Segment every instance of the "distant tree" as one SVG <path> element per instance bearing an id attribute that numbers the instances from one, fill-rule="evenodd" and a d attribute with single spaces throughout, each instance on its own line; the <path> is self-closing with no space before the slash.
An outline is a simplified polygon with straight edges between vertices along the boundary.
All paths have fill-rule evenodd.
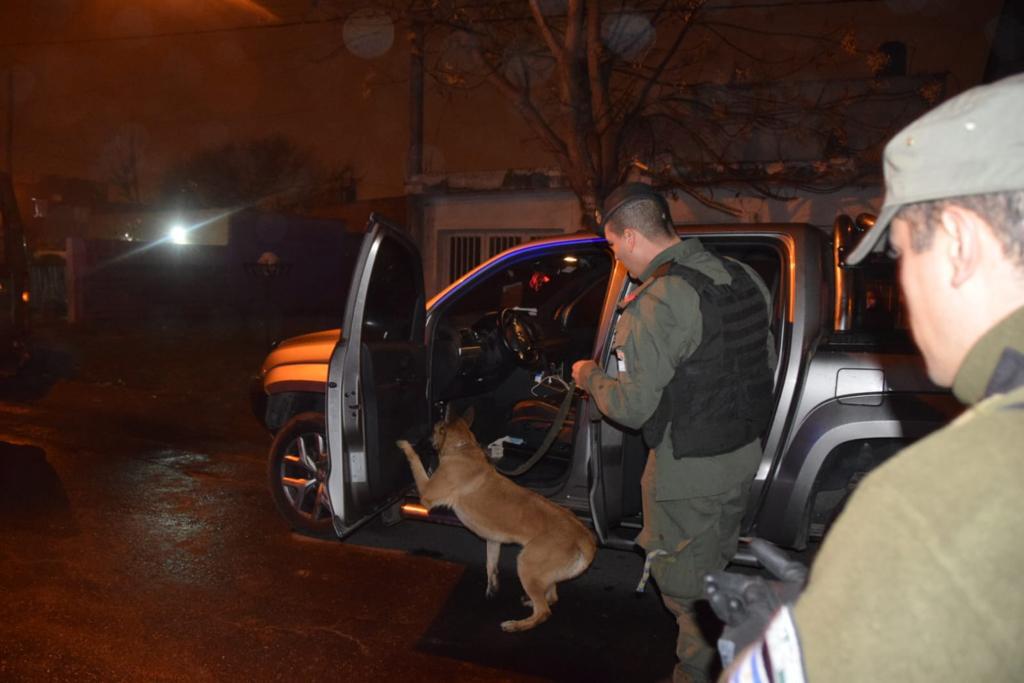
<path id="1" fill-rule="evenodd" d="M 281 135 L 273 135 L 240 142 L 234 142 L 210 149 L 202 150 L 168 169 L 161 184 L 161 195 L 164 202 L 195 208 L 233 207 L 259 205 L 278 208 L 304 205 L 313 200 L 330 201 L 335 193 L 334 201 L 343 201 L 355 182 L 350 168 L 332 172 L 320 164 L 310 152 Z"/>
<path id="2" fill-rule="evenodd" d="M 552 155 L 588 217 L 609 191 L 633 172 L 645 174 L 661 186 L 682 191 L 713 207 L 728 211 L 709 190 L 717 185 L 744 185 L 770 197 L 797 188 L 826 191 L 877 173 L 879 145 L 901 124 L 941 94 L 942 84 L 922 88 L 923 80 L 891 77 L 890 55 L 858 46 L 854 32 L 840 29 L 825 35 L 806 35 L 794 30 L 770 30 L 757 23 L 766 12 L 764 3 L 752 3 L 753 13 L 743 14 L 727 3 L 711 8 L 703 0 L 506 0 L 382 0 L 375 5 L 383 13 L 424 34 L 425 71 L 439 88 L 449 91 L 489 86 L 502 94 Z M 332 7 L 341 16 L 351 16 L 347 0 L 316 0 L 317 7 Z M 361 3 L 361 26 L 372 26 Z"/>
<path id="3" fill-rule="evenodd" d="M 106 178 L 119 192 L 123 200 L 135 204 L 140 203 L 140 169 L 148 141 L 145 128 L 138 124 L 129 124 L 122 127 L 105 147 L 102 153 L 101 164 L 106 174 Z"/>

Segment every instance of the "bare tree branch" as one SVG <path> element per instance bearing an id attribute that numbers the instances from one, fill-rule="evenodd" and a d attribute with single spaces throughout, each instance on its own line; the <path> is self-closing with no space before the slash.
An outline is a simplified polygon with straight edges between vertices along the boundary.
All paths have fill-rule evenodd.
<path id="1" fill-rule="evenodd" d="M 489 64 L 483 54 L 475 50 L 472 55 L 486 68 L 488 81 L 494 85 L 520 112 L 530 127 L 557 156 L 567 159 L 569 155 L 566 143 L 548 123 L 532 101 L 528 90 L 524 88 L 518 88 L 500 73 L 494 64 Z"/>
<path id="2" fill-rule="evenodd" d="M 553 157 L 586 216 L 620 180 L 639 172 L 664 189 L 675 188 L 706 206 L 729 212 L 727 205 L 713 196 L 713 187 L 743 185 L 759 195 L 784 200 L 795 190 L 832 191 L 845 181 L 862 180 L 878 173 L 880 143 L 942 90 L 925 77 L 829 78 L 834 73 L 879 72 L 877 54 L 858 49 L 853 33 L 834 29 L 817 34 L 772 28 L 760 19 L 771 13 L 800 13 L 804 0 L 709 5 L 707 0 L 380 0 L 394 18 L 419 21 L 427 27 L 427 73 L 442 91 L 471 89 L 486 84 L 506 99 Z M 847 0 L 815 0 L 815 6 Z M 776 25 L 793 26 L 780 18 Z"/>
<path id="3" fill-rule="evenodd" d="M 566 54 L 569 48 L 560 46 L 553 35 L 539 6 L 537 0 L 530 0 L 529 5 L 534 21 L 543 40 L 556 62 L 556 69 L 559 75 L 564 102 L 569 103 L 569 71 L 566 65 Z M 568 35 L 566 40 L 568 44 Z"/>
<path id="4" fill-rule="evenodd" d="M 672 44 L 652 74 L 646 81 L 632 109 L 624 118 L 626 122 L 633 118 L 646 105 L 648 96 L 656 83 L 658 78 L 674 57 L 680 46 L 693 25 L 693 20 L 698 10 L 705 4 L 706 0 L 690 0 L 689 5 L 682 18 L 682 24 Z"/>

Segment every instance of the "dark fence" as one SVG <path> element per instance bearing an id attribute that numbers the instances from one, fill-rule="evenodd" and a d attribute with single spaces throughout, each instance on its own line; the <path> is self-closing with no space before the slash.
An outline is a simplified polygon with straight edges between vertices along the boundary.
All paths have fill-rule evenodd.
<path id="1" fill-rule="evenodd" d="M 63 315 L 67 314 L 67 293 L 65 282 L 66 264 L 63 256 L 52 252 L 37 256 L 30 264 L 29 275 L 29 288 L 31 295 L 30 304 L 33 312 L 45 314 Z"/>
<path id="2" fill-rule="evenodd" d="M 197 319 L 214 317 L 267 319 L 285 316 L 306 316 L 340 324 L 351 275 L 363 235 L 347 232 L 341 222 L 276 215 L 245 213 L 232 218 L 227 246 L 132 242 L 109 240 L 68 240 L 68 313 L 76 321 Z"/>

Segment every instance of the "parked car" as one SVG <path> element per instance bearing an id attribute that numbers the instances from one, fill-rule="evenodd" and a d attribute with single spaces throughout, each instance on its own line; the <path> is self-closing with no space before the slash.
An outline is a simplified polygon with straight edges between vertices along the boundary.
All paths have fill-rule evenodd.
<path id="1" fill-rule="evenodd" d="M 522 244 L 490 259 L 426 301 L 419 250 L 401 229 L 374 215 L 370 222 L 351 285 L 342 327 L 285 340 L 265 358 L 257 385 L 258 411 L 276 437 L 270 450 L 268 472 L 272 497 L 286 519 L 301 532 L 344 536 L 381 511 L 400 509 L 403 515 L 451 522 L 443 513 L 429 513 L 416 503 L 409 469 L 394 440 L 424 436 L 448 403 L 475 406 L 473 429 L 481 444 L 500 444 L 504 454 L 498 468 L 508 471 L 530 458 L 552 426 L 573 361 L 590 357 L 613 372 L 610 344 L 619 302 L 635 285 L 601 238 L 586 232 Z M 856 270 L 842 267 L 842 253 L 858 232 L 845 216 L 831 237 L 813 226 L 793 224 L 751 224 L 678 227 L 681 236 L 698 238 L 719 253 L 748 263 L 762 275 L 773 296 L 772 330 L 778 353 L 773 417 L 763 438 L 764 454 L 751 491 L 744 529 L 784 547 L 799 549 L 824 532 L 860 479 L 901 447 L 945 424 L 960 408 L 948 393 L 930 383 L 906 330 L 891 261 L 881 259 Z M 639 434 L 605 421 L 583 395 L 572 396 L 572 408 L 545 455 L 516 481 L 569 508 L 591 525 L 604 545 L 628 549 L 642 525 L 640 478 L 648 454 Z"/>
<path id="2" fill-rule="evenodd" d="M 29 262 L 25 239 L 24 225 L 17 204 L 10 174 L 0 172 L 0 376 L 14 375 L 28 360 L 29 305 Z"/>

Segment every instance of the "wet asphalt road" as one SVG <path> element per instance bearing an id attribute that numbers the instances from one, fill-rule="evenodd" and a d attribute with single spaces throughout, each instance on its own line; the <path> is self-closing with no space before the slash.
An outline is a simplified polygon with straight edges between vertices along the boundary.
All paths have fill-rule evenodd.
<path id="1" fill-rule="evenodd" d="M 504 634 L 497 623 L 522 614 L 512 548 L 502 554 L 503 591 L 495 601 L 484 601 L 483 543 L 464 530 L 415 522 L 389 527 L 371 523 L 347 543 L 312 540 L 289 532 L 267 495 L 263 457 L 270 440 L 246 410 L 246 371 L 256 367 L 263 350 L 245 330 L 86 332 L 58 325 L 38 331 L 36 360 L 25 377 L 0 388 L 0 680 L 182 680 L 645 681 L 671 672 L 674 625 L 651 591 L 638 599 L 631 594 L 642 562 L 636 554 L 602 550 L 587 575 L 560 588 L 561 600 L 550 622 L 526 634 Z"/>

